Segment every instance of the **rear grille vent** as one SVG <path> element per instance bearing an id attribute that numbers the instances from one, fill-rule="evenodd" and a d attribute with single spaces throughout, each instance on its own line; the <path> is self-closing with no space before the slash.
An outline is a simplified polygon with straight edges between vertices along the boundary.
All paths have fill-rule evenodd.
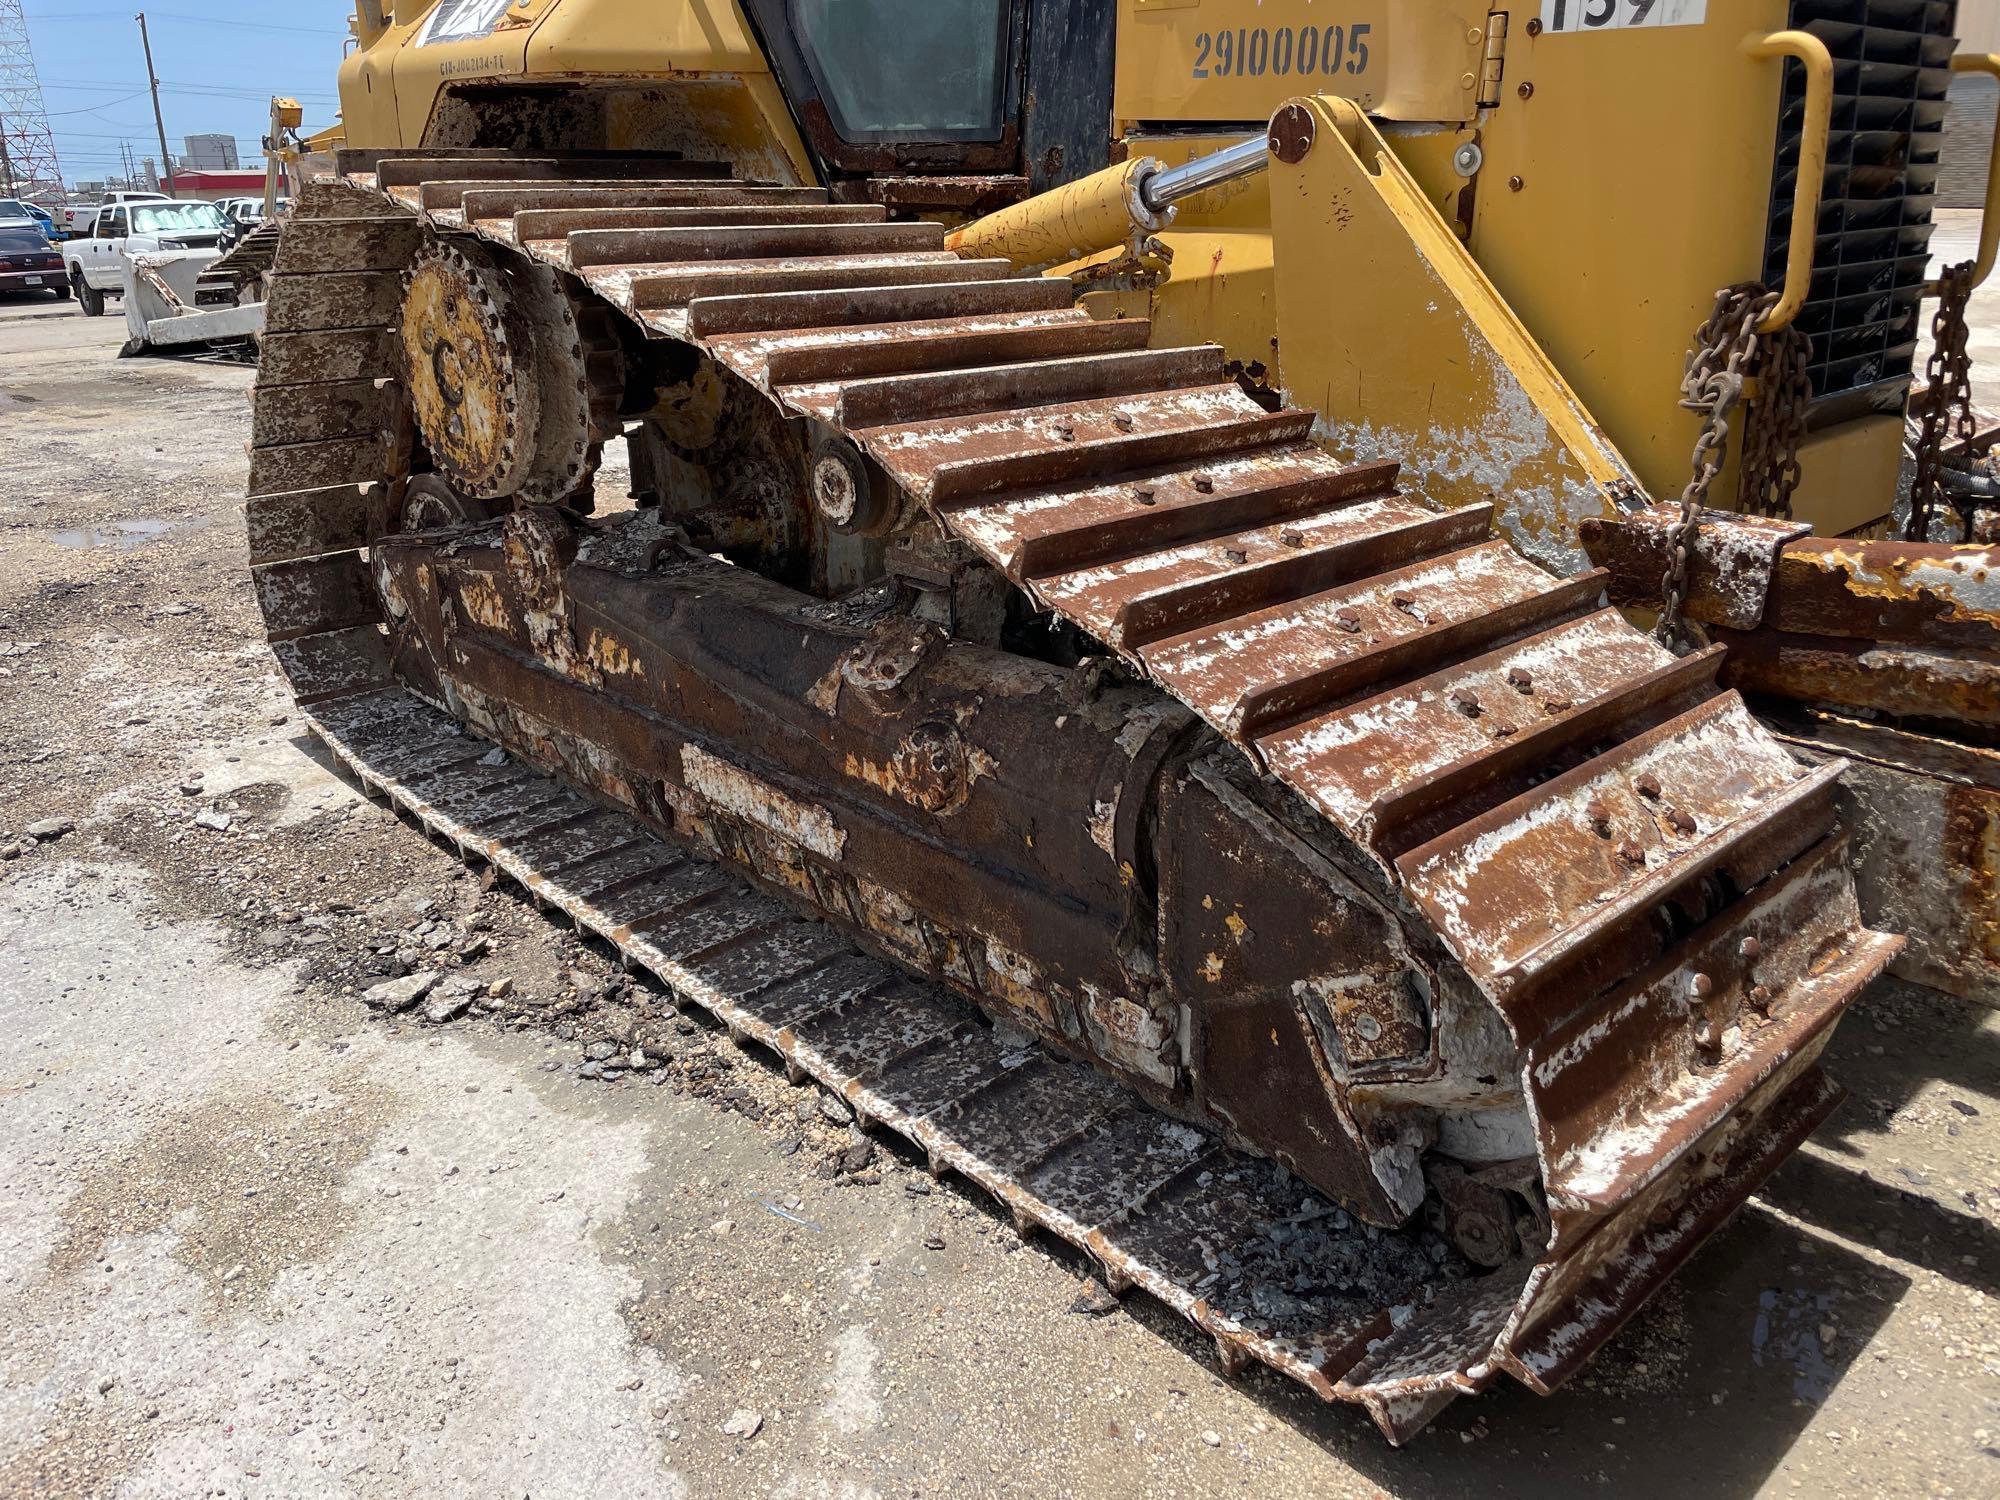
<path id="1" fill-rule="evenodd" d="M 1957 0 L 1793 0 L 1791 24 L 1825 41 L 1834 61 L 1834 93 L 1828 159 L 1821 199 L 1810 294 L 1797 322 L 1812 338 L 1811 377 L 1815 397 L 1828 398 L 1888 385 L 1882 395 L 1898 401 L 1919 347 L 1919 305 L 1926 273 Z M 1805 70 L 1786 64 L 1764 280 L 1774 288 L 1783 282 L 1804 116 Z"/>

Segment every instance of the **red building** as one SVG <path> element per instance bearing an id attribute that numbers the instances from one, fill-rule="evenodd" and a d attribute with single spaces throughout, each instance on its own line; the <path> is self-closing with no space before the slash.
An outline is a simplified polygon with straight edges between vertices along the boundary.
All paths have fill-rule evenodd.
<path id="1" fill-rule="evenodd" d="M 173 195 L 185 199 L 198 199 L 212 201 L 233 196 L 262 196 L 266 173 L 260 168 L 255 170 L 215 171 L 194 171 L 177 168 L 173 175 Z M 164 180 L 161 191 L 166 191 Z"/>

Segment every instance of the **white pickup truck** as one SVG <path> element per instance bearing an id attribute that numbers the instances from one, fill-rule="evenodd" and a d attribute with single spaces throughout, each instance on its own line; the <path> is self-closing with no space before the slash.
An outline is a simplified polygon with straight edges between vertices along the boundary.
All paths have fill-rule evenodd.
<path id="1" fill-rule="evenodd" d="M 85 315 L 102 316 L 106 294 L 122 292 L 125 280 L 120 254 L 215 248 L 224 228 L 223 218 L 210 202 L 155 200 L 108 204 L 101 208 L 86 238 L 68 241 L 62 247 L 67 277 Z"/>
<path id="2" fill-rule="evenodd" d="M 88 237 L 103 207 L 122 203 L 171 201 L 165 193 L 136 191 L 128 192 L 105 192 L 96 205 L 68 205 L 58 211 L 57 229 L 64 238 Z"/>

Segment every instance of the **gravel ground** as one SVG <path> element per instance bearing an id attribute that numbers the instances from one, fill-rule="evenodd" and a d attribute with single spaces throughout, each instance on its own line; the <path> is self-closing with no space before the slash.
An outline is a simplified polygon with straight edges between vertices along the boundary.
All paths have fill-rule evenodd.
<path id="1" fill-rule="evenodd" d="M 0 517 L 0 849 L 28 846 L 0 865 L 0 1496 L 1039 1495 L 1994 1494 L 2000 1486 L 1999 1016 L 1901 986 L 1867 995 L 1831 1049 L 1850 1104 L 1569 1390 L 1542 1401 L 1511 1385 L 1454 1406 L 1408 1450 L 1390 1450 L 1356 1408 L 1327 1407 L 1266 1373 L 1223 1379 L 1206 1344 L 1143 1297 L 1104 1317 L 1071 1311 L 1090 1268 L 1060 1248 L 1022 1244 L 985 1202 L 886 1146 L 869 1153 L 815 1094 L 618 974 L 610 958 L 479 879 L 338 778 L 296 720 L 259 640 L 238 537 L 249 369 L 219 362 L 114 359 L 123 324 L 28 302 L 0 304 L 0 442 L 10 486 Z M 359 994 L 408 966 L 439 969 L 435 1026 L 420 1008 L 386 1021 Z M 604 1068 L 638 1037 L 650 1054 L 646 1083 Z"/>

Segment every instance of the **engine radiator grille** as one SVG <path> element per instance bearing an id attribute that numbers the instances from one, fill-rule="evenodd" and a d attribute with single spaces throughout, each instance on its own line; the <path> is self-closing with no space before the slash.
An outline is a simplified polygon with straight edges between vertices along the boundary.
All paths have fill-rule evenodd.
<path id="1" fill-rule="evenodd" d="M 1811 291 L 1798 320 L 1812 342 L 1811 380 L 1816 399 L 1874 392 L 1898 406 L 1919 348 L 1919 309 L 1926 272 L 1957 7 L 1956 0 L 1793 0 L 1791 24 L 1824 40 L 1834 60 L 1834 95 L 1828 158 L 1818 218 Z M 1804 118 L 1805 70 L 1788 62 L 1779 126 L 1764 280 L 1774 288 L 1783 281 Z"/>

